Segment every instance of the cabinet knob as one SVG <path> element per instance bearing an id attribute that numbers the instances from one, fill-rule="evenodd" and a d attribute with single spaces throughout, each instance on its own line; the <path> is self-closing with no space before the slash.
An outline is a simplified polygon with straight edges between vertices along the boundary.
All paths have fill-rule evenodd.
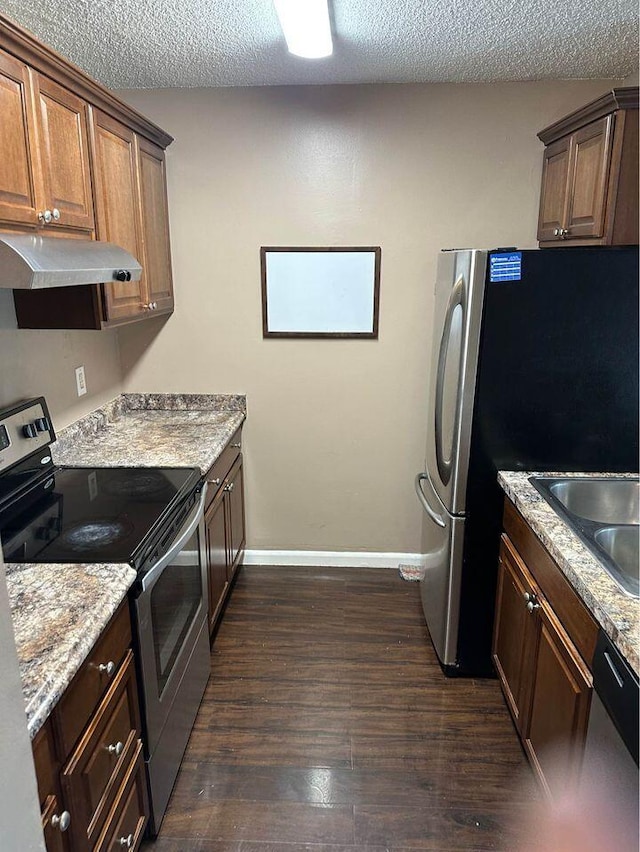
<path id="1" fill-rule="evenodd" d="M 97 668 L 101 674 L 107 674 L 108 678 L 112 676 L 116 668 L 114 661 L 109 661 L 105 664 L 99 664 Z"/>
<path id="2" fill-rule="evenodd" d="M 523 595 L 523 597 L 525 602 L 528 602 L 534 599 L 535 595 L 533 595 L 527 592 L 526 591 Z"/>
<path id="3" fill-rule="evenodd" d="M 208 484 L 215 486 L 219 486 L 221 482 L 221 478 L 214 478 L 216 479 L 207 480 Z"/>
<path id="4" fill-rule="evenodd" d="M 233 442 L 235 443 L 231 443 L 230 446 L 232 448 L 236 448 L 241 449 L 241 443 L 239 442 Z"/>
<path id="5" fill-rule="evenodd" d="M 55 208 L 53 208 L 52 212 L 51 210 L 53 220 L 55 221 L 59 221 L 61 215 L 59 209 Z"/>
<path id="6" fill-rule="evenodd" d="M 561 229 L 557 228 L 555 228 L 553 232 L 554 236 L 559 237 L 561 234 Z"/>
<path id="7" fill-rule="evenodd" d="M 143 309 L 148 310 L 154 310 L 158 308 L 157 302 L 151 302 L 143 304 Z"/>
<path id="8" fill-rule="evenodd" d="M 570 234 L 570 230 L 565 228 L 566 229 L 560 229 L 560 234 L 563 238 L 569 235 Z"/>
<path id="9" fill-rule="evenodd" d="M 53 217 L 52 211 L 48 210 L 38 212 L 38 220 L 44 224 L 48 224 L 52 221 Z"/>
<path id="10" fill-rule="evenodd" d="M 124 749 L 124 745 L 122 741 L 118 741 L 117 743 L 109 745 L 106 748 L 109 753 L 119 757 L 122 753 Z"/>
<path id="11" fill-rule="evenodd" d="M 57 828 L 62 832 L 66 832 L 69 827 L 71 820 L 71 816 L 69 812 L 65 810 L 60 815 L 54 814 L 51 818 L 51 823 L 52 827 Z"/>
<path id="12" fill-rule="evenodd" d="M 225 491 L 229 492 L 230 494 L 234 489 L 234 483 L 233 482 L 226 486 Z"/>
<path id="13" fill-rule="evenodd" d="M 133 847 L 133 834 L 130 834 L 127 836 L 120 837 L 118 842 L 120 846 L 127 849 Z"/>
<path id="14" fill-rule="evenodd" d="M 531 600 L 526 604 L 527 611 L 531 614 L 536 610 L 540 608 L 540 604 Z"/>

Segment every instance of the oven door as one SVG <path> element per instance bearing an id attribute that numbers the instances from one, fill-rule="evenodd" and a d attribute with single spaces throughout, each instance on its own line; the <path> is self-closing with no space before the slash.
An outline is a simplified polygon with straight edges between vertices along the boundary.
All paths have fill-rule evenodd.
<path id="1" fill-rule="evenodd" d="M 146 746 L 148 755 L 152 755 L 175 702 L 180 700 L 179 691 L 184 689 L 192 654 L 207 618 L 208 595 L 206 566 L 202 557 L 204 537 L 203 515 L 206 489 L 205 483 L 198 502 L 186 520 L 172 547 L 143 578 L 141 591 L 134 601 L 146 732 Z"/>

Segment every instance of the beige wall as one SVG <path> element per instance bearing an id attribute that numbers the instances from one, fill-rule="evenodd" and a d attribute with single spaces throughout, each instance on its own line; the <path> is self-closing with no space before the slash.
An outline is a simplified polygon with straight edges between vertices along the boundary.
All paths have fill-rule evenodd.
<path id="1" fill-rule="evenodd" d="M 55 427 L 59 429 L 120 393 L 122 388 L 117 335 L 116 331 L 45 331 L 17 329 L 11 290 L 0 290 L 0 408 L 11 405 L 20 400 L 35 396 L 45 395 L 49 404 Z M 81 398 L 76 397 L 75 367 L 84 365 L 87 384 L 87 394 Z"/>
<path id="2" fill-rule="evenodd" d="M 123 97 L 177 137 L 167 154 L 177 312 L 166 324 L 122 329 L 120 336 L 125 387 L 134 391 L 247 392 L 249 412 L 246 435 L 249 548 L 419 552 L 421 516 L 413 490 L 413 476 L 423 465 L 433 283 L 437 250 L 442 247 L 534 245 L 542 147 L 535 132 L 611 87 L 604 81 L 486 85 L 388 85 L 125 92 Z M 260 245 L 337 245 L 382 245 L 380 336 L 378 341 L 286 341 L 262 340 L 259 253 Z"/>

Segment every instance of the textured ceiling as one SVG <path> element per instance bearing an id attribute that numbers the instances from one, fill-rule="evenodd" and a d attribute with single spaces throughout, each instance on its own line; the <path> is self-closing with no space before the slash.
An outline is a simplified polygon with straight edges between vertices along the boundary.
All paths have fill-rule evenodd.
<path id="1" fill-rule="evenodd" d="M 332 0 L 334 55 L 328 59 L 309 61 L 288 55 L 271 0 L 43 0 L 0 0 L 0 10 L 111 88 L 138 88 L 339 83 L 520 80 L 575 78 L 621 78 L 638 68 L 638 0 L 570 0 L 561 4 L 541 0 Z"/>

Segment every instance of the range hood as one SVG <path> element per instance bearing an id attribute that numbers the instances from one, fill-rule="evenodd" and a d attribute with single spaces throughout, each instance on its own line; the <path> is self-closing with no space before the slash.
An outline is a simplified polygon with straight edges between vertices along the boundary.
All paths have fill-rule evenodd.
<path id="1" fill-rule="evenodd" d="M 110 243 L 80 239 L 48 237 L 28 234 L 4 234 L 0 235 L 0 288 L 23 289 L 42 289 L 118 281 L 137 281 L 141 278 L 142 268 L 136 259 L 121 247 Z"/>

